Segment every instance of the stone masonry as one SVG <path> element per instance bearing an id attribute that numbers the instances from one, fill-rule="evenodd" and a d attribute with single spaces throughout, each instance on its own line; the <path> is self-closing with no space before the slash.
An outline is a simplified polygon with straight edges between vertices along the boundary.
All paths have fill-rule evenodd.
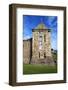
<path id="1" fill-rule="evenodd" d="M 23 46 L 24 44 L 23 48 L 24 46 L 23 51 L 24 55 L 23 53 L 24 59 L 24 63 L 27 64 L 29 63 L 34 64 L 49 64 L 53 65 L 54 63 L 52 58 L 51 47 L 51 39 L 50 41 L 51 37 L 51 34 L 50 29 L 49 29 L 46 27 L 45 26 L 42 22 L 41 24 L 39 24 L 36 28 L 32 30 L 32 40 L 26 40 L 22 43 L 24 43 Z"/>
<path id="2" fill-rule="evenodd" d="M 32 39 L 27 39 L 29 40 L 23 40 L 23 60 L 24 64 L 29 64 L 31 59 L 32 54 L 32 50 L 31 45 L 32 47 L 31 43 L 32 45 Z"/>
<path id="3" fill-rule="evenodd" d="M 42 23 L 40 24 L 34 29 L 33 30 L 32 46 L 32 59 L 31 63 L 35 63 L 40 64 L 40 63 L 47 64 L 53 64 L 51 50 L 51 39 L 50 41 L 51 37 L 50 34 L 51 36 L 50 31 L 47 27 L 44 27 L 46 26 Z"/>

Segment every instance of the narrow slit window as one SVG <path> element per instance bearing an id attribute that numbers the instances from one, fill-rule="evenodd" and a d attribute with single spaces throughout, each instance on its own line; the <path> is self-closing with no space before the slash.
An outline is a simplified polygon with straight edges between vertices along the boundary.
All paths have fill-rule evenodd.
<path id="1" fill-rule="evenodd" d="M 46 58 L 46 54 L 44 52 L 44 58 Z"/>
<path id="2" fill-rule="evenodd" d="M 39 53 L 39 59 L 40 57 L 40 51 Z"/>
<path id="3" fill-rule="evenodd" d="M 46 35 L 44 35 L 44 42 L 46 42 Z"/>

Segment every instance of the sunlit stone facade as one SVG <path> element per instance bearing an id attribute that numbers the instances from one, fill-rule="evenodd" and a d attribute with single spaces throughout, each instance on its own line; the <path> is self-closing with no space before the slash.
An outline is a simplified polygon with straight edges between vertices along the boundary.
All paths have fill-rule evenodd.
<path id="1" fill-rule="evenodd" d="M 25 50 L 27 52 L 26 54 L 26 58 L 27 57 L 32 57 L 26 60 L 24 58 L 24 62 L 28 61 L 27 62 L 27 63 L 30 62 L 28 63 L 35 64 L 54 64 L 53 60 L 52 59 L 51 46 L 51 31 L 50 33 L 51 30 L 46 27 L 45 26 L 42 22 L 41 24 L 40 24 L 34 29 L 32 29 L 32 41 L 30 45 L 32 46 L 26 45 L 24 46 L 28 46 L 28 48 L 32 48 L 28 51 L 26 50 L 28 50 L 27 47 L 24 49 L 24 56 L 25 54 Z M 28 56 L 29 54 L 28 55 L 27 53 L 29 52 L 30 53 L 31 52 L 31 54 L 30 54 L 32 56 Z"/>

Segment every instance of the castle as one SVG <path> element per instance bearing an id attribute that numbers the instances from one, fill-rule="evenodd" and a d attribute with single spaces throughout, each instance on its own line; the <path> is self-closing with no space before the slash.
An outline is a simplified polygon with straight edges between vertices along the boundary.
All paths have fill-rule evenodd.
<path id="1" fill-rule="evenodd" d="M 50 41 L 51 37 L 51 30 L 46 27 L 43 23 L 40 23 L 36 28 L 32 29 L 32 38 L 27 40 L 23 40 L 23 60 L 24 64 L 30 64 L 28 63 L 35 64 L 49 64 L 53 65 L 54 63 L 52 58 L 51 47 L 51 39 Z"/>

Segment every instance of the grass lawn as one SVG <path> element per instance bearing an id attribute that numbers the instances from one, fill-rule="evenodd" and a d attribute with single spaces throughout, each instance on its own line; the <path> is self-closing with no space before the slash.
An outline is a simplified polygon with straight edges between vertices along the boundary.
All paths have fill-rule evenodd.
<path id="1" fill-rule="evenodd" d="M 36 65 L 32 64 L 24 64 L 23 67 L 23 74 L 35 74 L 48 73 L 57 73 L 57 66 L 55 65 L 56 66 L 51 66 L 40 64 L 34 64 Z"/>

